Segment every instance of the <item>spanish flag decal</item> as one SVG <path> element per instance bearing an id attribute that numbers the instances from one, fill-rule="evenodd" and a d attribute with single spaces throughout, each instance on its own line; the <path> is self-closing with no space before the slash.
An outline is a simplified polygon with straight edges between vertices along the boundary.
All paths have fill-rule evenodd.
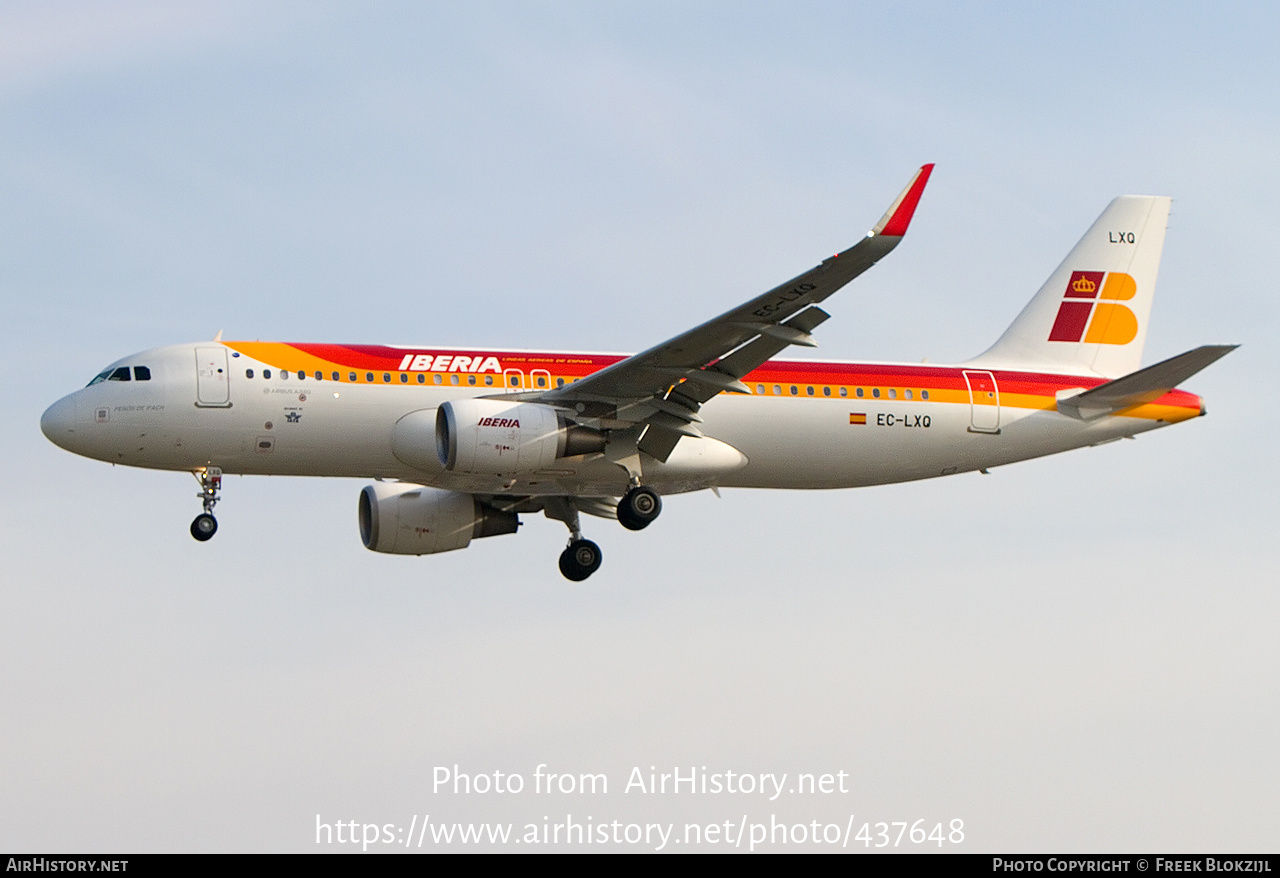
<path id="1" fill-rule="evenodd" d="M 849 423 L 852 425 L 866 425 L 866 413 L 849 413 Z"/>

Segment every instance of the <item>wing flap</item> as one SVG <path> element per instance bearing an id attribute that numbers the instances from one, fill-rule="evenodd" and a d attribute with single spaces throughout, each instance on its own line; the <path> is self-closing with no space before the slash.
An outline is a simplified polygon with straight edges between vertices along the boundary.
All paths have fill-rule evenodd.
<path id="1" fill-rule="evenodd" d="M 785 334 L 777 332 L 766 332 L 734 351 L 717 364 L 717 368 L 741 378 L 746 375 L 795 342 L 788 340 Z M 814 306 L 803 311 L 783 324 L 774 325 L 774 330 L 787 330 L 811 338 L 809 333 L 831 316 L 819 307 Z"/>
<path id="2" fill-rule="evenodd" d="M 662 426 L 651 424 L 646 430 L 637 445 L 638 450 L 661 462 L 665 463 L 670 456 L 682 436 L 680 432 Z"/>

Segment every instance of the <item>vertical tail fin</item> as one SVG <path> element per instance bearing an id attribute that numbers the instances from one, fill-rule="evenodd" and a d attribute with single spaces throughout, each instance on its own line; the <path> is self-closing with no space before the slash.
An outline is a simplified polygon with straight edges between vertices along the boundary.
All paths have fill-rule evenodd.
<path id="1" fill-rule="evenodd" d="M 1171 202 L 1168 197 L 1122 196 L 1116 197 L 996 343 L 972 362 L 990 368 L 1032 368 L 1095 373 L 1111 378 L 1134 372 L 1140 365 Z"/>

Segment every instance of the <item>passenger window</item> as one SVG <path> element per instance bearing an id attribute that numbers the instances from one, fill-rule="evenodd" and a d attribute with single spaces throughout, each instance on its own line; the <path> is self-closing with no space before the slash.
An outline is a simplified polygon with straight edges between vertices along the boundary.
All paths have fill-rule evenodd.
<path id="1" fill-rule="evenodd" d="M 254 371 L 252 368 L 248 368 L 245 372 L 246 378 L 252 379 L 254 376 Z"/>
<path id="2" fill-rule="evenodd" d="M 829 397 L 831 394 L 831 390 L 829 386 L 824 386 L 823 390 L 824 396 Z"/>
<path id="3" fill-rule="evenodd" d="M 323 380 L 323 373 L 318 370 L 314 372 L 314 376 L 315 380 L 319 381 Z"/>
<path id="4" fill-rule="evenodd" d="M 459 384 L 459 377 L 456 373 L 451 375 L 450 376 L 450 383 L 455 386 Z"/>
<path id="5" fill-rule="evenodd" d="M 807 386 L 806 390 L 807 394 L 807 395 L 812 396 L 814 395 L 814 390 L 813 386 Z"/>
<path id="6" fill-rule="evenodd" d="M 383 383 L 390 383 L 390 373 L 385 373 L 384 371 L 383 376 Z"/>
<path id="7" fill-rule="evenodd" d="M 881 394 L 879 388 L 873 388 L 872 394 L 874 398 L 879 398 Z"/>
<path id="8" fill-rule="evenodd" d="M 908 389 L 904 391 L 904 398 L 908 400 L 912 400 L 912 390 Z"/>
<path id="9" fill-rule="evenodd" d="M 790 395 L 798 395 L 798 390 L 797 386 L 793 385 L 790 388 Z"/>
<path id="10" fill-rule="evenodd" d="M 374 380 L 374 374 L 371 372 L 367 372 L 365 378 L 366 382 L 372 383 Z"/>
<path id="11" fill-rule="evenodd" d="M 306 379 L 305 371 L 299 370 L 297 374 L 298 380 L 301 381 Z"/>
<path id="12" fill-rule="evenodd" d="M 134 378 L 138 381 L 150 381 L 151 375 L 149 367 L 141 366 L 134 366 Z"/>
<path id="13" fill-rule="evenodd" d="M 270 369 L 263 369 L 263 375 L 264 379 L 269 379 L 273 376 Z"/>
<path id="14" fill-rule="evenodd" d="M 565 382 L 563 378 L 557 378 L 557 387 L 563 387 Z"/>
<path id="15" fill-rule="evenodd" d="M 839 395 L 842 397 L 847 397 L 847 388 L 842 385 L 839 389 Z"/>
<path id="16" fill-rule="evenodd" d="M 781 385 L 773 385 L 773 395 L 781 395 Z"/>
<path id="17" fill-rule="evenodd" d="M 399 373 L 400 381 L 402 383 L 408 383 L 408 373 Z"/>
<path id="18" fill-rule="evenodd" d="M 515 375 L 510 376 L 510 386 L 514 387 L 518 386 L 519 382 L 519 377 Z"/>
<path id="19" fill-rule="evenodd" d="M 439 386 L 442 382 L 442 376 L 438 373 L 433 376 L 434 383 Z"/>
<path id="20" fill-rule="evenodd" d="M 353 372 L 348 372 L 348 381 L 355 383 L 358 379 L 357 373 Z"/>
<path id="21" fill-rule="evenodd" d="M 765 386 L 762 384 L 757 384 L 757 394 L 762 395 L 765 393 Z"/>
<path id="22" fill-rule="evenodd" d="M 896 389 L 888 389 L 888 398 L 892 399 L 896 399 Z"/>
<path id="23" fill-rule="evenodd" d="M 468 384 L 472 386 L 476 385 L 477 380 L 475 375 L 468 375 Z"/>
<path id="24" fill-rule="evenodd" d="M 280 375 L 281 380 L 287 380 L 290 374 L 288 370 L 281 370 Z"/>
<path id="25" fill-rule="evenodd" d="M 921 390 L 921 400 L 929 400 L 929 394 L 927 390 Z"/>
<path id="26" fill-rule="evenodd" d="M 331 380 L 336 382 L 340 381 L 340 372 L 335 371 L 331 373 Z"/>
<path id="27" fill-rule="evenodd" d="M 425 373 L 419 372 L 417 375 L 417 383 L 421 384 L 425 384 Z"/>
<path id="28" fill-rule="evenodd" d="M 859 386 L 856 390 L 856 396 L 861 399 L 864 395 L 864 389 Z"/>
<path id="29" fill-rule="evenodd" d="M 130 381 L 131 379 L 129 369 L 128 367 L 120 367 L 113 371 L 107 380 L 110 381 Z"/>
<path id="30" fill-rule="evenodd" d="M 541 388 L 546 386 L 546 382 L 544 376 L 537 376 L 537 386 Z"/>

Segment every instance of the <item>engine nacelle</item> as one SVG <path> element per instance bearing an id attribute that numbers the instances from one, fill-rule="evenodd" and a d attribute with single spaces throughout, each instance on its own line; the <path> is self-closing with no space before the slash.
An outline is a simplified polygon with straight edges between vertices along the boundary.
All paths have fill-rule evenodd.
<path id="1" fill-rule="evenodd" d="M 438 459 L 448 471 L 467 474 L 508 475 L 533 472 L 554 467 L 556 459 L 604 450 L 606 439 L 604 433 L 579 425 L 567 423 L 563 413 L 552 407 L 535 403 L 510 402 L 498 399 L 468 399 L 443 403 L 436 412 L 436 443 Z"/>
<path id="2" fill-rule="evenodd" d="M 380 482 L 366 486 L 360 493 L 358 511 L 361 538 L 366 548 L 379 552 L 417 555 L 430 554 L 466 548 L 472 539 L 516 532 L 519 522 L 516 514 L 487 506 L 471 495 L 402 482 Z"/>

